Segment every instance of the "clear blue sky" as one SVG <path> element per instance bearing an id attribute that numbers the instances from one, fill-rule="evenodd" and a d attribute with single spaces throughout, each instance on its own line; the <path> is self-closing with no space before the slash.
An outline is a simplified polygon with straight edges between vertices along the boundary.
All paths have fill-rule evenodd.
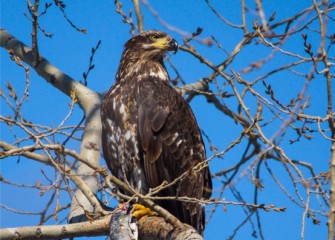
<path id="1" fill-rule="evenodd" d="M 129 27 L 121 23 L 122 19 L 115 11 L 114 1 L 80 1 L 65 1 L 67 16 L 80 28 L 85 28 L 89 34 L 80 33 L 71 28 L 57 8 L 51 7 L 46 15 L 40 18 L 40 24 L 49 33 L 53 34 L 53 38 L 46 38 L 40 34 L 39 48 L 40 54 L 65 73 L 78 80 L 82 80 L 82 73 L 87 70 L 91 49 L 101 40 L 101 45 L 94 58 L 95 68 L 89 76 L 88 87 L 100 92 L 108 90 L 114 79 L 124 42 L 129 38 Z M 186 1 L 150 1 L 153 7 L 167 23 L 189 33 L 193 32 L 199 27 L 204 28 L 203 37 L 215 36 L 227 51 L 231 52 L 243 36 L 240 31 L 228 27 L 221 22 L 206 5 L 205 1 L 184 0 Z M 301 239 L 301 222 L 304 210 L 291 203 L 265 170 L 261 183 L 266 187 L 260 192 L 261 202 L 267 205 L 274 204 L 279 207 L 287 207 L 286 213 L 277 213 L 261 211 L 262 228 L 265 239 L 277 240 L 290 239 Z M 29 95 L 29 101 L 23 105 L 22 111 L 27 119 L 35 123 L 50 126 L 59 124 L 69 111 L 68 103 L 69 99 L 42 79 L 31 68 Z M 214 145 L 221 151 L 240 135 L 242 129 L 226 116 L 216 110 L 202 97 L 194 100 L 191 105 L 197 117 L 200 126 L 210 138 Z M 288 132 L 281 146 L 290 158 L 310 162 L 318 173 L 328 171 L 330 143 L 316 135 L 316 140 L 310 141 L 303 139 L 297 144 L 290 145 L 287 140 L 297 136 L 292 132 Z M 19 183 L 34 184 L 39 181 L 48 185 L 42 171 L 53 178 L 55 174 L 52 169 L 23 158 L 1 159 L 1 173 L 5 178 Z M 31 45 L 31 22 L 22 14 L 28 12 L 25 1 L 15 1 L 1 0 L 1 26 L 27 45 Z M 219 206 L 206 229 L 205 239 L 227 239 L 246 216 L 240 206 L 226 205 L 227 211 L 223 210 L 224 206 Z M 31 212 L 39 211 L 48 199 L 48 193 L 42 196 L 37 190 L 11 187 L 1 183 L 1 199 L 0 203 L 15 209 Z M 171 58 L 186 82 L 191 84 L 212 72 L 186 53 L 180 51 Z M 1 90 L 6 91 L 6 85 L 9 80 L 20 95 L 24 91 L 25 72 L 10 60 L 5 50 L 1 49 Z M 276 90 L 277 97 L 288 101 L 300 91 L 305 79 L 288 75 L 283 72 L 270 79 L 271 86 Z M 311 1 L 262 1 L 268 17 L 276 10 L 277 19 L 283 19 L 311 5 Z M 312 96 L 311 107 L 307 110 L 307 114 L 325 116 L 326 107 L 325 82 L 320 78 L 312 82 L 307 93 Z M 1 227 L 10 227 L 38 224 L 38 217 L 27 215 L 19 215 L 1 208 Z M 252 62 L 268 56 L 269 49 L 253 47 L 253 52 L 242 52 L 230 67 L 239 73 Z M 236 24 L 241 24 L 240 15 L 240 1 L 214 1 L 210 2 L 227 19 Z M 214 159 L 210 166 L 213 173 L 230 167 L 240 160 L 244 147 L 226 153 L 223 159 Z M 320 218 L 320 225 L 313 225 L 311 219 L 306 219 L 305 228 L 305 240 L 326 239 L 327 233 L 326 218 Z M 199 52 L 203 54 L 215 64 L 222 62 L 226 57 L 226 53 L 215 47 L 204 46 L 193 42 Z M 143 5 L 145 29 L 160 29 L 166 31 L 181 43 L 181 36 L 164 28 Z M 253 189 L 249 172 L 236 185 L 246 202 L 253 203 Z M 252 81 L 276 65 L 283 65 L 288 58 L 275 55 L 276 59 L 267 64 L 262 69 L 245 76 L 247 81 Z M 271 167 L 290 193 L 295 196 L 293 187 L 281 164 L 271 161 Z M 237 233 L 234 239 L 252 239 L 252 224 L 257 225 L 254 217 L 252 223 L 246 223 Z M 286 50 L 293 51 L 307 57 L 303 50 L 302 39 L 297 37 L 292 39 Z M 0 121 L 0 138 L 11 143 L 15 141 L 6 125 Z M 81 110 L 77 107 L 66 125 L 75 125 L 82 116 Z M 1 115 L 6 116 L 13 113 L 1 98 Z M 270 137 L 277 131 L 280 124 L 274 125 L 265 129 L 265 133 Z M 222 199 L 237 202 L 230 191 L 226 189 Z M 227 105 L 236 109 L 236 98 L 226 100 Z M 131 7 L 130 1 L 123 1 L 123 8 L 126 14 Z M 219 193 L 221 185 L 215 181 L 214 196 Z M 317 209 L 317 200 L 314 195 L 310 205 Z M 68 195 L 64 194 L 60 201 L 63 205 L 68 199 Z M 79 142 L 67 146 L 79 150 Z M 255 100 L 248 102 L 250 108 L 256 108 Z M 208 157 L 213 154 L 207 141 Z M 264 95 L 264 87 L 259 86 L 257 90 Z M 248 15 L 249 27 L 254 16 Z M 248 6 L 255 9 L 254 3 L 249 1 Z M 43 9 L 45 1 L 41 1 L 39 9 Z M 50 220 L 48 224 L 57 224 L 58 221 Z M 317 46 L 319 40 L 311 38 Z M 168 67 L 172 77 L 176 74 Z M 23 132 L 17 132 L 18 136 L 22 137 Z M 246 165 L 241 171 L 248 170 Z M 245 139 L 240 145 L 246 145 Z M 299 71 L 307 71 L 302 67 Z M 223 84 L 222 78 L 219 83 Z M 135 22 L 135 12 L 133 18 Z"/>

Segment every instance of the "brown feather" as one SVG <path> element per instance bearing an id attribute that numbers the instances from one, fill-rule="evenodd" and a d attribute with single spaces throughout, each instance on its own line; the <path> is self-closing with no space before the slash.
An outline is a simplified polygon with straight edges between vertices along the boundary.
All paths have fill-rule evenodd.
<path id="1" fill-rule="evenodd" d="M 192 111 L 188 104 L 169 84 L 169 77 L 163 63 L 163 58 L 166 52 L 176 46 L 174 39 L 169 42 L 166 49 L 157 47 L 157 45 L 150 45 L 153 36 L 160 38 L 173 39 L 161 31 L 150 31 L 134 37 L 126 43 L 125 48 L 116 77 L 116 83 L 105 96 L 101 107 L 103 153 L 108 166 L 112 173 L 122 180 L 129 183 L 132 187 L 145 194 L 152 188 L 159 186 L 164 181 L 170 182 L 187 172 L 184 177 L 174 185 L 159 192 L 159 196 L 185 196 L 199 199 L 203 198 L 208 199 L 211 195 L 212 184 L 208 166 L 196 172 L 192 168 L 206 159 L 205 149 L 200 131 Z M 196 203 L 166 200 L 157 202 L 182 221 L 191 225 L 201 234 L 203 233 L 205 217 L 203 205 Z"/>

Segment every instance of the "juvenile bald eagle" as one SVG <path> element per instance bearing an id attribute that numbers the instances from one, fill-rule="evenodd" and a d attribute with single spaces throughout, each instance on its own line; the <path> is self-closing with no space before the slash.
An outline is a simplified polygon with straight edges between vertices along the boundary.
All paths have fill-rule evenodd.
<path id="1" fill-rule="evenodd" d="M 103 154 L 111 173 L 143 194 L 148 193 L 149 189 L 157 187 L 165 181 L 169 183 L 187 172 L 176 184 L 159 192 L 158 196 L 186 196 L 191 198 L 206 199 L 210 198 L 212 185 L 209 169 L 206 164 L 202 164 L 206 158 L 205 150 L 201 134 L 195 118 L 189 105 L 169 84 L 170 79 L 163 62 L 163 58 L 168 51 L 177 51 L 178 47 L 177 42 L 164 32 L 155 30 L 142 33 L 130 39 L 126 44 L 116 76 L 116 81 L 104 98 L 101 109 Z M 163 200 L 156 203 L 177 217 L 180 221 L 191 225 L 201 234 L 203 233 L 205 216 L 203 206 L 198 203 L 185 202 L 174 200 Z"/>

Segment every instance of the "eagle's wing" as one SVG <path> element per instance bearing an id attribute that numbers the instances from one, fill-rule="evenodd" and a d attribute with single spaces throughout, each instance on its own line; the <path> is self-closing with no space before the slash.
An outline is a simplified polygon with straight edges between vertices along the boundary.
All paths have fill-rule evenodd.
<path id="1" fill-rule="evenodd" d="M 144 170 L 149 187 L 153 188 L 158 186 L 164 181 L 171 182 L 182 174 L 186 172 L 188 173 L 172 187 L 164 191 L 163 196 L 186 196 L 200 199 L 207 196 L 206 189 L 211 189 L 211 182 L 208 169 L 205 167 L 199 171 L 193 171 L 192 168 L 205 160 L 205 151 L 200 131 L 192 111 L 187 103 L 171 86 L 157 78 L 152 77 L 146 81 L 139 82 L 139 92 L 138 124 L 140 141 L 144 155 Z M 171 202 L 171 201 L 161 205 L 171 204 L 166 209 L 175 209 L 174 214 L 183 221 L 190 222 L 198 222 L 202 223 L 204 219 L 198 221 L 197 217 L 202 217 L 203 208 L 199 204 L 189 203 L 182 203 L 177 201 Z M 187 216 L 195 217 L 194 221 L 184 218 Z"/>
<path id="2" fill-rule="evenodd" d="M 205 161 L 206 157 L 205 150 L 200 131 L 191 109 L 188 104 L 169 84 L 169 77 L 164 65 L 163 59 L 167 51 L 176 51 L 178 46 L 176 41 L 165 33 L 155 30 L 142 33 L 127 41 L 116 76 L 116 83 L 106 95 L 101 108 L 103 152 L 107 163 L 112 173 L 145 195 L 152 188 L 157 187 L 165 181 L 170 182 L 178 178 L 174 185 L 161 191 L 157 194 L 162 197 L 175 196 L 185 196 L 198 199 L 211 197 L 211 182 L 210 173 Z M 182 202 L 176 199 L 163 201 L 154 201 L 159 205 L 168 210 L 183 222 L 191 225 L 202 235 L 204 227 L 204 209 L 202 205 L 193 201 Z"/>

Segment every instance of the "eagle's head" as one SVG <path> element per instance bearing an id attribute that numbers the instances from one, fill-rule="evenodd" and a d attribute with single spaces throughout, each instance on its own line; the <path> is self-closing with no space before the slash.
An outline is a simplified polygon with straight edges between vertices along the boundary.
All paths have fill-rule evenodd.
<path id="1" fill-rule="evenodd" d="M 177 41 L 170 36 L 164 32 L 156 30 L 150 30 L 135 36 L 126 42 L 125 47 L 125 53 L 130 53 L 133 57 L 137 57 L 149 59 L 154 59 L 161 60 L 168 51 L 172 51 L 176 52 L 178 50 L 178 46 Z"/>
<path id="2" fill-rule="evenodd" d="M 124 47 L 124 50 L 116 77 L 117 82 L 121 81 L 140 80 L 144 79 L 149 76 L 159 77 L 162 80 L 168 81 L 169 79 L 168 73 L 166 71 L 163 61 L 165 54 L 169 51 L 177 52 L 178 48 L 178 44 L 172 37 L 165 33 L 161 31 L 155 30 L 151 30 L 142 33 L 133 37 L 127 41 Z"/>

